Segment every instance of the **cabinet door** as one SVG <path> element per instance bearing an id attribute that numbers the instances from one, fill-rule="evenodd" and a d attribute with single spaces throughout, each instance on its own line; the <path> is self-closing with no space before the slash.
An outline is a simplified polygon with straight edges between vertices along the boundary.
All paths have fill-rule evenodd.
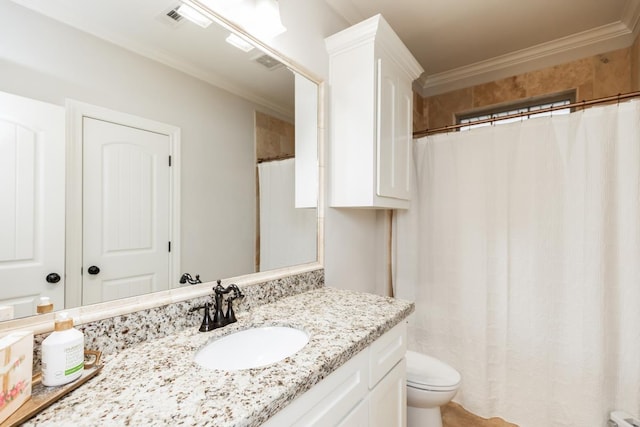
<path id="1" fill-rule="evenodd" d="M 298 427 L 320 427 L 337 425 L 366 397 L 368 389 L 368 349 L 361 352 L 320 382 L 264 423 L 262 427 L 281 427 L 285 426 Z"/>
<path id="2" fill-rule="evenodd" d="M 367 398 L 358 405 L 339 423 L 337 427 L 369 427 L 369 399 Z"/>
<path id="3" fill-rule="evenodd" d="M 370 393 L 369 398 L 369 426 L 374 427 L 406 427 L 406 362 L 403 358 L 378 384 Z"/>
<path id="4" fill-rule="evenodd" d="M 405 355 L 407 348 L 407 323 L 401 322 L 371 344 L 369 352 L 369 386 L 371 390 Z"/>
<path id="5" fill-rule="evenodd" d="M 409 201 L 410 194 L 409 189 L 411 164 L 412 122 L 412 97 L 411 88 L 402 77 L 402 72 L 399 66 L 393 61 L 381 56 L 377 61 L 377 108 L 376 127 L 377 139 L 376 143 L 377 185 L 377 195 L 381 197 L 390 197 Z"/>

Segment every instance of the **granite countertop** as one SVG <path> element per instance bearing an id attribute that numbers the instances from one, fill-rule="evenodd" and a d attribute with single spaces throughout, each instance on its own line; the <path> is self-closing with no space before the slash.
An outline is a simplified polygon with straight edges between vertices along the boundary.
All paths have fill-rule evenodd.
<path id="1" fill-rule="evenodd" d="M 238 322 L 210 332 L 200 333 L 195 328 L 134 346 L 106 359 L 101 373 L 24 424 L 30 426 L 190 425 L 205 426 L 258 426 L 332 372 L 410 314 L 413 309 L 413 303 L 375 295 L 323 287 L 260 306 L 238 315 Z M 208 370 L 197 365 L 193 361 L 194 353 L 210 341 L 233 332 L 251 327 L 273 325 L 294 326 L 310 334 L 309 343 L 294 355 L 266 367 L 235 371 Z"/>

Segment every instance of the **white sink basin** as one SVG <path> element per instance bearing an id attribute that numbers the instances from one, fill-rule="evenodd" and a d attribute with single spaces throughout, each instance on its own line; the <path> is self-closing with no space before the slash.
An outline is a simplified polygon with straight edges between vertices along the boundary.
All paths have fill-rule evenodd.
<path id="1" fill-rule="evenodd" d="M 196 353 L 194 361 L 201 366 L 209 369 L 230 370 L 237 370 L 261 367 L 277 362 L 299 351 L 308 343 L 309 337 L 307 333 L 298 329 L 290 327 L 271 326 L 269 327 L 257 327 L 237 332 L 223 337 L 208 344 Z"/>

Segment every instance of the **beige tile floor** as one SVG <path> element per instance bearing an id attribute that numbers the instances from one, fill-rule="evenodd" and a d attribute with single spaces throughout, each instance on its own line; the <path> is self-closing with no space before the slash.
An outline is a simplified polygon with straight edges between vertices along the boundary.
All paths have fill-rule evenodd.
<path id="1" fill-rule="evenodd" d="M 454 402 L 450 402 L 450 403 L 441 408 L 443 420 L 443 427 L 518 427 L 517 425 L 507 422 L 500 418 L 495 417 L 488 419 L 479 417 L 467 411 L 460 405 Z"/>

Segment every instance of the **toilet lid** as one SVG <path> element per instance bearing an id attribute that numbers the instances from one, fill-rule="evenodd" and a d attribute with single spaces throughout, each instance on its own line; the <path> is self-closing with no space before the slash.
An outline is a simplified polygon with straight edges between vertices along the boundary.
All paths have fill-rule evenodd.
<path id="1" fill-rule="evenodd" d="M 411 351 L 406 351 L 407 375 L 407 383 L 412 386 L 422 389 L 442 390 L 454 388 L 458 386 L 461 380 L 461 376 L 459 372 L 445 363 L 433 357 L 423 354 Z"/>

